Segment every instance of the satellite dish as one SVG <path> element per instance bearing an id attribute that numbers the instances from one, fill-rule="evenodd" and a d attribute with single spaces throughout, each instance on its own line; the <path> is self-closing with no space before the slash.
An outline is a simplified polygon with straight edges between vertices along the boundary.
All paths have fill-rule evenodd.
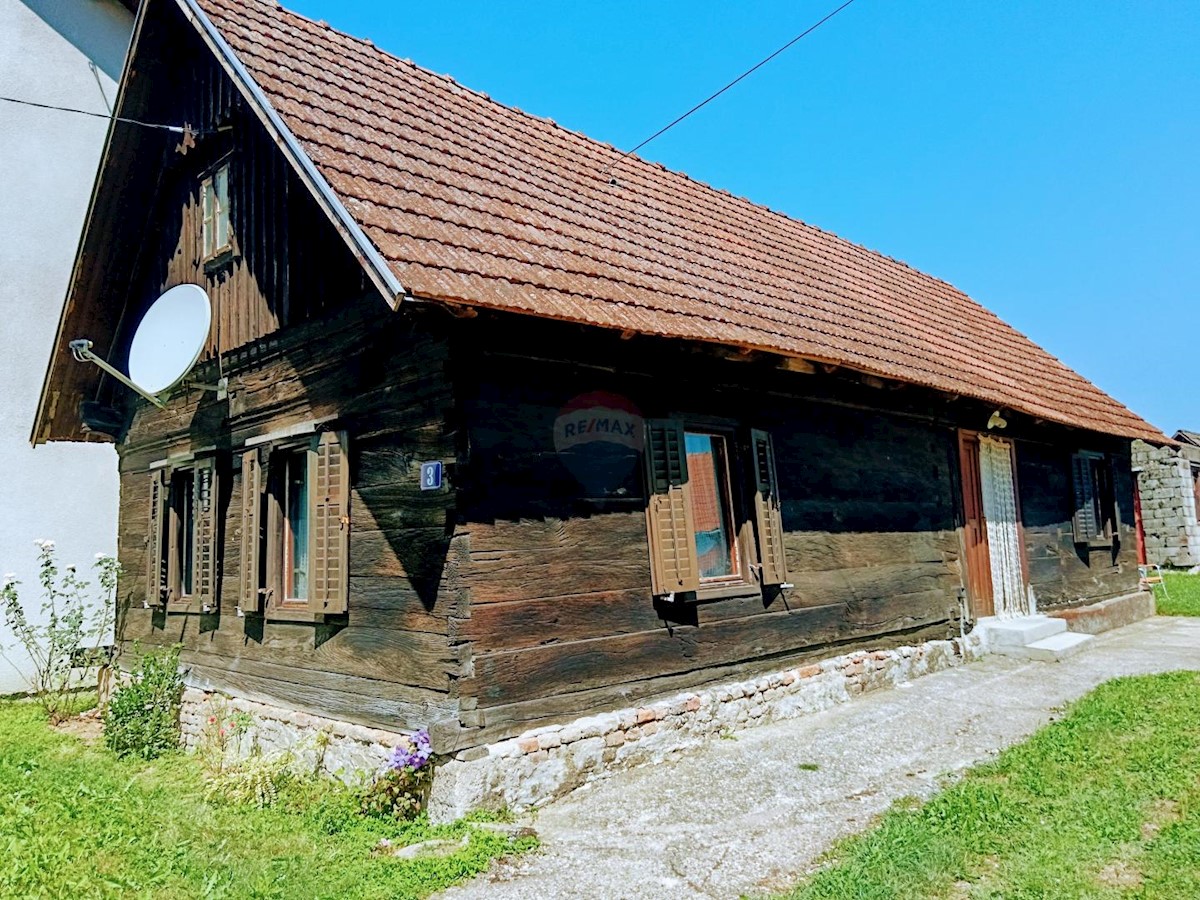
<path id="1" fill-rule="evenodd" d="M 156 396 L 176 386 L 196 364 L 207 342 L 211 321 L 211 305 L 207 294 L 199 285 L 183 284 L 167 290 L 151 306 L 142 318 L 133 337 L 129 354 L 129 378 L 140 388 Z"/>

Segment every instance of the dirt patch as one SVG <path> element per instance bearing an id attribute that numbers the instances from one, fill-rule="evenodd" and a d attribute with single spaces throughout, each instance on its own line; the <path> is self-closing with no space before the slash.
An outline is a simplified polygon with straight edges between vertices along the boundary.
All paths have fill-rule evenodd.
<path id="1" fill-rule="evenodd" d="M 1147 811 L 1147 818 L 1141 827 L 1141 836 L 1144 841 L 1148 841 L 1154 838 L 1164 827 L 1180 820 L 1182 816 L 1179 803 L 1169 799 L 1161 799 L 1153 802 Z"/>
<path id="2" fill-rule="evenodd" d="M 1096 879 L 1099 883 L 1105 886 L 1124 889 L 1140 887 L 1143 883 L 1143 874 L 1128 861 L 1121 860 L 1109 864 L 1099 871 Z"/>
<path id="3" fill-rule="evenodd" d="M 103 728 L 103 723 L 98 711 L 89 711 L 72 717 L 52 727 L 58 732 L 71 735 L 87 743 L 96 743 L 102 738 Z"/>

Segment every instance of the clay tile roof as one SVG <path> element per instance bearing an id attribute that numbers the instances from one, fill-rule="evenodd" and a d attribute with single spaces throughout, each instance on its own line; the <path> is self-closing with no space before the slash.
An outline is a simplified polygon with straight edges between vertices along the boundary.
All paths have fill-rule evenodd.
<path id="1" fill-rule="evenodd" d="M 622 154 L 614 148 L 495 101 L 378 48 L 272 4 L 239 0 L 198 0 L 201 6 L 405 288 L 415 296 L 651 334 L 749 347 L 822 361 L 974 398 L 1060 423 L 1122 436 L 1164 438 L 1160 432 L 957 289 L 908 266 L 801 222 L 631 156 L 607 172 Z"/>

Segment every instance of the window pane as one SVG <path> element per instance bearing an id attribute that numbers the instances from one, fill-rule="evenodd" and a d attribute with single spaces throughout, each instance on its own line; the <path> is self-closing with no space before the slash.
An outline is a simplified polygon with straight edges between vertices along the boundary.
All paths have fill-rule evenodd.
<path id="1" fill-rule="evenodd" d="M 730 577 L 739 574 L 730 514 L 728 465 L 724 438 L 716 435 L 685 433 L 691 508 L 700 578 L 707 579 Z"/>
<path id="2" fill-rule="evenodd" d="M 229 242 L 229 210 L 228 187 L 228 166 L 222 166 L 215 174 L 216 194 L 215 227 L 215 243 L 214 250 L 219 250 L 227 246 Z"/>
<path id="3" fill-rule="evenodd" d="M 211 180 L 207 180 L 202 183 L 201 192 L 202 218 L 202 250 L 204 258 L 210 256 L 213 251 L 213 193 Z"/>
<path id="4" fill-rule="evenodd" d="M 307 453 L 292 454 L 288 459 L 286 492 L 288 531 L 287 552 L 289 556 L 287 599 L 308 599 L 308 468 Z"/>
<path id="5" fill-rule="evenodd" d="M 194 498 L 194 473 L 189 472 L 181 475 L 177 480 L 179 495 L 179 526 L 181 530 L 179 545 L 182 555 L 179 561 L 180 581 L 180 595 L 189 597 L 193 592 L 193 566 L 195 521 Z"/>

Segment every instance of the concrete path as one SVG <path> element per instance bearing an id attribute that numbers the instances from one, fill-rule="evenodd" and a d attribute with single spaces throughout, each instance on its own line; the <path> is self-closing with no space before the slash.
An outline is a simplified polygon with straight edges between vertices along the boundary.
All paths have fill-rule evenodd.
<path id="1" fill-rule="evenodd" d="M 739 732 L 736 740 L 722 740 L 659 765 L 616 774 L 541 810 L 531 822 L 542 837 L 543 849 L 513 862 L 499 864 L 472 882 L 444 893 L 444 900 L 527 898 L 728 898 L 788 888 L 835 839 L 864 829 L 899 796 L 932 794 L 944 777 L 988 758 L 1055 718 L 1061 706 L 1117 675 L 1200 668 L 1200 619 L 1154 618 L 1100 636 L 1090 648 L 1061 664 L 990 656 L 966 666 L 927 676 L 893 690 L 876 692 L 820 714 Z M 817 764 L 815 772 L 802 769 L 802 764 Z"/>

